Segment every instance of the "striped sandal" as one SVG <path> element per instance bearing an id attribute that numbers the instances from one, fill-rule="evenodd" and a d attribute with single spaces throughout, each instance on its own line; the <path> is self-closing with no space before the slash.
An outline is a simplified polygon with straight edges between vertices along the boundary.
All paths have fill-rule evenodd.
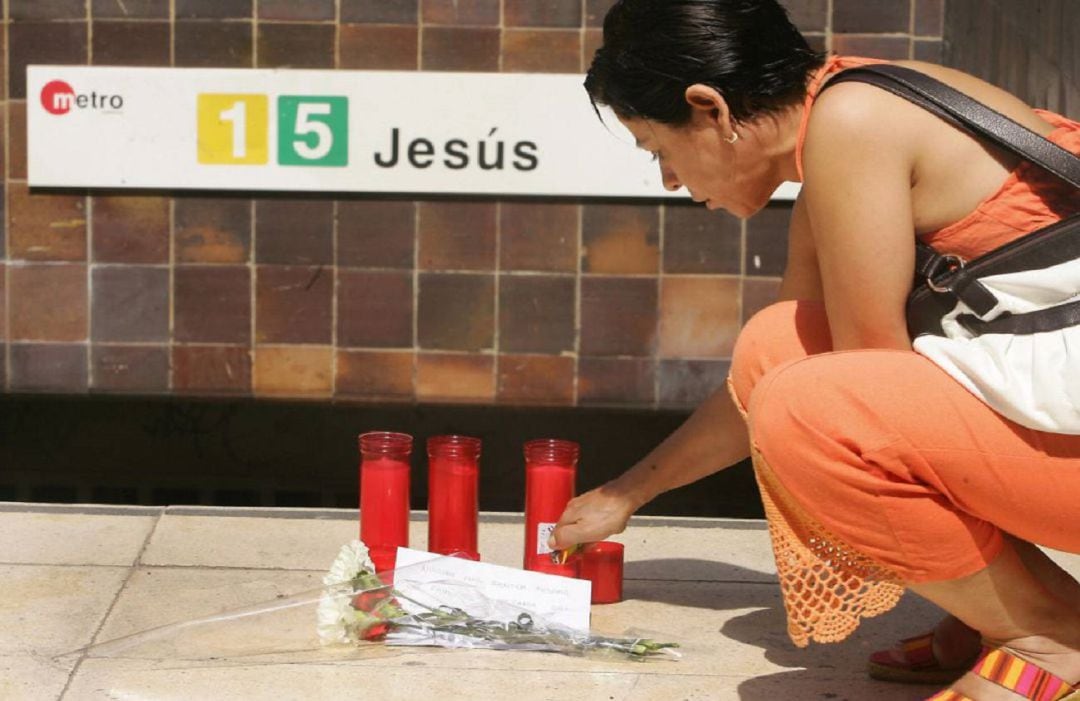
<path id="1" fill-rule="evenodd" d="M 872 653 L 868 660 L 867 671 L 871 678 L 883 681 L 914 684 L 945 684 L 953 682 L 964 674 L 979 656 L 977 654 L 957 666 L 944 667 L 933 653 L 934 631 L 924 634 L 901 640 L 898 648 L 900 659 L 894 654 L 894 650 L 884 650 Z"/>
<path id="2" fill-rule="evenodd" d="M 1008 690 L 1029 701 L 1080 701 L 1080 687 L 1071 686 L 1067 682 L 1034 664 L 1023 660 L 1000 648 L 985 652 L 975 664 L 971 672 Z M 949 688 L 930 697 L 925 701 L 976 701 Z"/>

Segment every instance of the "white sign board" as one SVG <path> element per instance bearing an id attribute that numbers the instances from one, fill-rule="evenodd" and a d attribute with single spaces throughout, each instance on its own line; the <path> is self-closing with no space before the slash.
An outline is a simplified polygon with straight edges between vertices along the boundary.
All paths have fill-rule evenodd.
<path id="1" fill-rule="evenodd" d="M 582 86 L 581 75 L 423 72 L 205 69 L 62 66 L 28 66 L 27 75 L 28 179 L 31 187 L 81 187 L 403 193 L 440 193 L 623 197 L 688 197 L 685 188 L 672 194 L 663 189 L 657 167 L 611 114 L 599 121 Z M 782 187 L 780 198 L 790 198 L 795 190 Z"/>

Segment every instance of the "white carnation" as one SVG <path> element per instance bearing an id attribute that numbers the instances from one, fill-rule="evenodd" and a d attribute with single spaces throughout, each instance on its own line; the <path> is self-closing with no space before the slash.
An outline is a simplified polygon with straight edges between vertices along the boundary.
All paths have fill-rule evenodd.
<path id="1" fill-rule="evenodd" d="M 374 572 L 374 567 L 370 560 L 367 547 L 360 540 L 354 540 L 341 548 L 327 575 L 323 579 L 324 585 L 329 586 L 351 581 L 362 573 L 370 574 Z"/>
<path id="2" fill-rule="evenodd" d="M 355 612 L 351 605 L 351 588 L 346 585 L 362 574 L 370 574 L 374 572 L 374 567 L 370 560 L 367 547 L 360 540 L 354 540 L 341 548 L 327 575 L 323 577 L 324 590 L 317 608 L 317 631 L 320 641 L 324 645 L 353 642 L 350 636 L 349 626 L 355 618 Z"/>

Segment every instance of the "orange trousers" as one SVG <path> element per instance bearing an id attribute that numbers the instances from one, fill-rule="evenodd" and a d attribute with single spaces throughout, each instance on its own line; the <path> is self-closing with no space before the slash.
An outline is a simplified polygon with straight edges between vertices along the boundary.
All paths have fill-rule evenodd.
<path id="1" fill-rule="evenodd" d="M 1080 552 L 1080 436 L 1043 433 L 1022 427 L 998 415 L 931 362 L 912 351 L 872 350 L 832 352 L 826 315 L 820 302 L 782 302 L 757 313 L 743 329 L 734 352 L 730 380 L 733 393 L 747 414 L 751 441 L 775 478 L 806 515 L 867 558 L 896 574 L 902 583 L 948 580 L 973 574 L 991 562 L 1003 547 L 1003 532 L 1058 550 Z"/>

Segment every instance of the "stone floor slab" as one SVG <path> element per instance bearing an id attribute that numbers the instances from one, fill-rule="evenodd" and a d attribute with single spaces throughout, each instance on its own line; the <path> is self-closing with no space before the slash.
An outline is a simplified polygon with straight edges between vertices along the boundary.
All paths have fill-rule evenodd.
<path id="1" fill-rule="evenodd" d="M 0 563 L 127 566 L 134 563 L 157 519 L 157 515 L 106 515 L 73 512 L 67 513 L 0 512 Z"/>

